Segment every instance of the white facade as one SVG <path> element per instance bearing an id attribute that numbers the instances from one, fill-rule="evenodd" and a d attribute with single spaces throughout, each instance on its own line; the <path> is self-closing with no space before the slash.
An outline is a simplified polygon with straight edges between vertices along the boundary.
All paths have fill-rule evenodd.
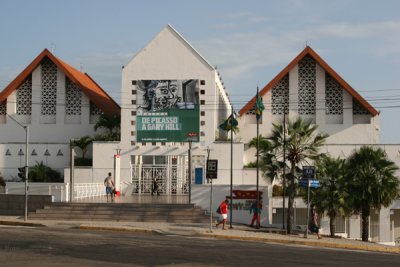
<path id="1" fill-rule="evenodd" d="M 202 168 L 204 173 L 207 146 L 211 149 L 211 158 L 215 158 L 215 153 L 219 153 L 225 145 L 214 143 L 219 134 L 218 126 L 230 113 L 230 103 L 219 75 L 215 68 L 211 65 L 178 33 L 172 27 L 168 25 L 122 69 L 122 86 L 121 97 L 122 101 L 121 122 L 121 142 L 118 147 L 121 151 L 121 182 L 130 182 L 132 178 L 132 165 L 138 165 L 142 166 L 157 165 L 156 162 L 146 165 L 146 161 L 159 156 L 165 158 L 164 164 L 174 164 L 170 161 L 177 161 L 179 166 L 188 166 L 187 159 L 189 144 L 177 142 L 137 142 L 137 123 L 136 116 L 143 101 L 137 97 L 139 89 L 137 81 L 148 80 L 188 80 L 193 79 L 199 81 L 198 93 L 200 106 L 199 117 L 200 133 L 199 142 L 192 142 L 192 165 L 193 169 L 192 178 L 194 183 L 195 175 L 195 168 Z M 235 158 L 236 166 L 241 166 L 242 161 L 240 154 L 242 153 L 241 144 L 236 143 L 234 146 L 239 156 Z M 217 182 L 226 183 L 230 176 L 225 170 Z M 220 166 L 228 167 L 228 157 L 220 160 Z M 241 175 L 242 169 L 238 168 L 237 173 Z M 94 150 L 97 150 L 98 144 L 94 144 Z M 115 146 L 109 150 L 115 153 Z M 97 165 L 95 158 L 94 163 L 95 169 Z"/>
<path id="2" fill-rule="evenodd" d="M 102 111 L 97 106 L 89 97 L 98 94 L 102 95 L 104 104 L 119 112 L 119 107 L 110 99 L 106 100 L 106 93 L 85 74 L 81 73 L 52 55 L 46 48 L 41 54 L 0 93 L 1 106 L 0 111 L 0 172 L 8 180 L 17 179 L 17 168 L 25 165 L 26 143 L 26 133 L 23 126 L 29 126 L 29 146 L 28 150 L 29 166 L 33 166 L 37 163 L 42 161 L 46 165 L 63 173 L 63 169 L 69 165 L 70 159 L 70 151 L 69 144 L 71 139 L 78 139 L 86 135 L 93 136 L 95 132 L 94 127 Z M 91 156 L 89 151 L 87 156 Z"/>
<path id="3" fill-rule="evenodd" d="M 387 154 L 390 159 L 400 166 L 400 145 L 385 145 L 379 144 L 379 113 L 371 106 L 314 52 L 311 48 L 307 47 L 291 63 L 260 91 L 260 95 L 266 108 L 262 115 L 260 126 L 260 134 L 268 137 L 273 127 L 272 123 L 280 123 L 287 119 L 293 119 L 300 116 L 318 125 L 318 131 L 329 134 L 326 145 L 320 151 L 335 157 L 347 158 L 363 145 L 381 147 Z M 400 228 L 398 220 L 399 212 L 397 207 L 399 199 L 387 208 L 383 208 L 379 211 L 372 211 L 370 219 L 370 240 L 388 244 L 399 244 L 400 237 L 399 233 Z M 254 99 L 240 111 L 239 126 L 241 130 L 238 135 L 245 144 L 256 136 L 256 121 L 254 113 Z M 338 219 L 338 223 L 344 232 L 338 232 L 345 237 L 361 239 L 360 216 L 355 215 L 345 219 Z M 295 198 L 295 225 L 306 226 L 306 206 L 301 198 Z M 272 202 L 273 214 L 273 225 L 282 227 L 282 197 L 275 197 Z M 244 156 L 244 163 L 254 162 L 256 152 L 254 148 L 249 149 L 246 145 Z M 329 217 L 324 216 L 321 221 L 322 233 L 329 234 Z M 400 177 L 400 171 L 397 171 L 397 176 Z M 288 201 L 286 198 L 286 209 Z"/>

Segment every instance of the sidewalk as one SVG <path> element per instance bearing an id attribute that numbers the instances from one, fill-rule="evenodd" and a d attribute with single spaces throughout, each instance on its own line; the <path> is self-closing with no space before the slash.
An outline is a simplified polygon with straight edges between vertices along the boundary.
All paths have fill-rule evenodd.
<path id="1" fill-rule="evenodd" d="M 400 254 L 400 247 L 387 246 L 370 242 L 365 242 L 340 238 L 333 238 L 325 237 L 319 240 L 315 235 L 309 235 L 308 239 L 303 238 L 304 234 L 290 235 L 282 234 L 280 229 L 256 229 L 243 225 L 233 225 L 233 229 L 222 230 L 221 228 L 216 229 L 214 223 L 210 233 L 210 224 L 202 224 L 168 223 L 156 222 L 152 223 L 144 222 L 124 222 L 102 221 L 68 221 L 30 220 L 24 222 L 23 217 L 11 216 L 0 216 L 0 225 L 8 225 L 38 227 L 71 228 L 86 230 L 121 231 L 130 232 L 137 232 L 153 234 L 189 236 L 198 236 L 222 239 L 232 239 L 273 243 L 299 245 L 358 250 L 392 253 Z"/>

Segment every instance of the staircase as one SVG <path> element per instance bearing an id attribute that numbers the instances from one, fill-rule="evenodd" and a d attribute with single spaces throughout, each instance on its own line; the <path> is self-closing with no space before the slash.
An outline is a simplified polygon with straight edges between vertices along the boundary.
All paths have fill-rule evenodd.
<path id="1" fill-rule="evenodd" d="M 34 212 L 29 213 L 29 219 L 35 220 L 74 220 L 97 221 L 124 221 L 147 222 L 191 223 L 205 223 L 209 222 L 210 218 L 206 211 L 202 210 L 192 204 L 163 204 L 159 203 L 155 204 L 145 203 L 147 204 L 131 203 L 53 203 L 50 205 L 46 205 L 43 209 L 39 209 Z"/>

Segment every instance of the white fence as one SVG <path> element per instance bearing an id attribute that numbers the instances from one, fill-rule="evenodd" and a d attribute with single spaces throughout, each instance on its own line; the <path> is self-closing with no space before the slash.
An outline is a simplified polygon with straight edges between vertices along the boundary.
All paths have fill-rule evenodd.
<path id="1" fill-rule="evenodd" d="M 53 195 L 53 202 L 65 202 L 69 201 L 69 195 L 70 183 L 28 183 L 28 195 Z M 85 198 L 102 196 L 105 195 L 105 188 L 103 183 L 74 183 L 74 200 L 77 200 Z M 5 193 L 8 194 L 25 194 L 25 183 L 19 182 L 7 182 Z"/>

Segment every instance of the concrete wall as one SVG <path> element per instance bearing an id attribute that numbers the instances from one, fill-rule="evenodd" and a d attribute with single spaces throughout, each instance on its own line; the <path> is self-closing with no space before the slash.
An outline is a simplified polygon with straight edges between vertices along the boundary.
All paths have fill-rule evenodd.
<path id="1" fill-rule="evenodd" d="M 233 205 L 234 207 L 232 216 L 234 223 L 250 224 L 252 216 L 249 211 L 252 199 L 233 199 Z M 192 202 L 203 209 L 210 211 L 211 185 L 192 185 Z M 267 187 L 259 187 L 259 191 L 263 192 L 263 196 L 268 196 L 263 199 L 262 204 L 263 204 L 261 216 L 261 226 L 269 226 L 272 221 L 272 208 L 270 202 L 270 197 L 272 193 L 271 187 Z M 214 217 L 218 217 L 216 211 L 221 202 L 230 197 L 230 185 L 213 185 L 213 201 L 211 210 Z M 256 187 L 252 185 L 234 185 L 232 190 L 256 190 Z M 228 209 L 228 224 L 230 220 L 230 212 Z"/>
<path id="2" fill-rule="evenodd" d="M 17 215 L 21 216 L 24 215 L 25 209 L 25 195 L 0 194 L 0 215 Z M 52 202 L 52 197 L 48 195 L 29 195 L 28 202 L 28 211 L 33 213 L 36 209 L 40 209 Z"/>

